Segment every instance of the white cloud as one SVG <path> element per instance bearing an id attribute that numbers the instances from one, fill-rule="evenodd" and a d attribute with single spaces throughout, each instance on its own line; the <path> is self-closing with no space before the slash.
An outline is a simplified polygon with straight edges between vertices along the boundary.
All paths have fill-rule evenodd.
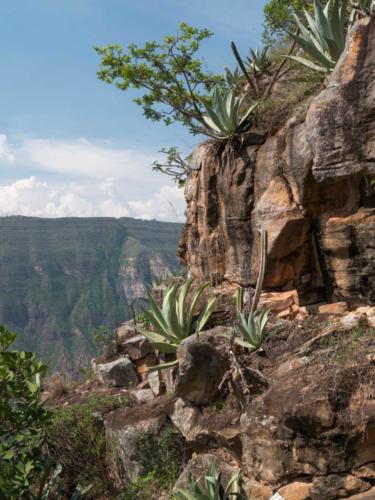
<path id="1" fill-rule="evenodd" d="M 11 148 L 8 143 L 7 136 L 4 134 L 0 134 L 0 160 L 8 162 L 10 161 L 11 162 L 15 160 L 15 157 L 13 153 Z"/>
<path id="2" fill-rule="evenodd" d="M 122 217 L 127 216 L 150 219 L 183 221 L 185 204 L 182 191 L 171 183 L 167 185 L 168 179 L 160 174 L 153 172 L 150 166 L 155 157 L 141 151 L 114 148 L 84 139 L 69 140 L 20 138 L 12 143 L 5 134 L 0 134 L 0 166 L 9 179 L 7 183 L 0 184 L 0 215 L 15 214 L 45 217 L 79 216 L 83 217 L 98 216 Z M 22 178 L 17 179 L 17 173 L 20 169 L 23 173 Z"/>
<path id="3" fill-rule="evenodd" d="M 83 176 L 99 178 L 106 178 L 112 176 L 134 180 L 138 179 L 141 172 L 150 171 L 150 165 L 154 161 L 154 157 L 135 150 L 106 147 L 94 143 L 86 139 L 82 138 L 73 140 L 39 139 L 25 139 L 21 144 L 17 152 L 17 159 L 22 163 L 31 165 L 43 171 L 75 176 Z"/>
<path id="4" fill-rule="evenodd" d="M 9 215 L 13 214 L 43 217 L 64 217 L 68 216 L 85 217 L 99 216 L 118 217 L 130 216 L 135 218 L 152 219 L 171 221 L 182 221 L 184 208 L 183 191 L 173 186 L 164 186 L 150 198 L 146 200 L 135 200 L 125 201 L 116 191 L 113 180 L 107 179 L 102 185 L 94 183 L 88 183 L 84 185 L 72 182 L 67 184 L 52 185 L 33 176 L 32 177 L 20 179 L 10 184 L 0 185 L 0 215 Z"/>
<path id="5" fill-rule="evenodd" d="M 130 201 L 129 206 L 132 213 L 137 213 L 139 218 L 147 219 L 176 220 L 183 223 L 184 217 L 185 202 L 183 195 L 183 190 L 173 186 L 163 186 L 160 190 L 153 195 L 150 199 L 143 201 Z"/>

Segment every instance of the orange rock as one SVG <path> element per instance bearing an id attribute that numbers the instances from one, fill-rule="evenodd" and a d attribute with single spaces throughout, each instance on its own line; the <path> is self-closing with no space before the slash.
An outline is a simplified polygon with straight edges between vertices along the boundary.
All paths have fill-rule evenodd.
<path id="1" fill-rule="evenodd" d="M 295 289 L 290 291 L 283 292 L 279 292 L 263 293 L 261 296 L 259 305 L 261 308 L 268 309 L 275 314 L 278 314 L 290 309 L 292 306 L 300 304 L 299 303 L 298 293 Z"/>
<path id="2" fill-rule="evenodd" d="M 340 315 L 344 314 L 348 312 L 348 306 L 346 302 L 335 302 L 337 303 L 319 305 L 318 310 L 319 314 L 325 314 Z"/>
<path id="3" fill-rule="evenodd" d="M 310 492 L 312 487 L 312 483 L 308 483 L 300 482 L 296 481 L 285 486 L 281 488 L 278 492 L 285 500 L 306 500 L 310 498 Z"/>

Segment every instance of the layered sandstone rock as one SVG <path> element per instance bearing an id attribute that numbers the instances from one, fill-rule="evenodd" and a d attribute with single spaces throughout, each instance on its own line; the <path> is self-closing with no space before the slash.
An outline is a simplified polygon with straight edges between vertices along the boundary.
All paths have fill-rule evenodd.
<path id="1" fill-rule="evenodd" d="M 258 270 L 259 254 L 259 229 L 266 229 L 268 233 L 268 255 L 265 285 L 268 289 L 287 290 L 297 288 L 302 298 L 302 305 L 329 299 L 358 303 L 362 301 L 375 302 L 375 254 L 373 246 L 375 227 L 375 198 L 367 176 L 375 175 L 375 19 L 364 19 L 358 23 L 349 36 L 345 52 L 326 89 L 313 99 L 307 112 L 293 118 L 274 136 L 267 138 L 263 145 L 258 135 L 250 134 L 244 137 L 242 147 L 238 145 L 230 155 L 216 154 L 211 143 L 204 143 L 193 154 L 193 171 L 186 184 L 187 221 L 180 245 L 180 256 L 194 276 L 218 284 L 225 281 L 248 286 L 254 284 Z"/>

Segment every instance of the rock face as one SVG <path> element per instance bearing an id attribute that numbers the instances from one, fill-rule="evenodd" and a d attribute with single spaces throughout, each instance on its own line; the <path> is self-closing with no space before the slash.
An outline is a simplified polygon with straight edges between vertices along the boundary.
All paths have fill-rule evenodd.
<path id="1" fill-rule="evenodd" d="M 268 233 L 268 253 L 265 285 L 268 289 L 287 290 L 297 288 L 303 305 L 320 302 L 325 299 L 355 303 L 365 300 L 375 303 L 375 253 L 373 247 L 375 232 L 375 198 L 367 176 L 375 176 L 375 19 L 368 18 L 360 21 L 350 33 L 345 51 L 325 90 L 313 99 L 307 112 L 293 118 L 272 137 L 268 137 L 262 145 L 251 143 L 252 136 L 245 137 L 243 147 L 231 156 L 214 155 L 212 143 L 200 145 L 193 155 L 194 170 L 186 183 L 187 221 L 180 243 L 179 255 L 193 274 L 201 279 L 210 279 L 217 283 L 225 281 L 248 286 L 255 283 L 259 259 L 259 229 L 266 229 Z"/>

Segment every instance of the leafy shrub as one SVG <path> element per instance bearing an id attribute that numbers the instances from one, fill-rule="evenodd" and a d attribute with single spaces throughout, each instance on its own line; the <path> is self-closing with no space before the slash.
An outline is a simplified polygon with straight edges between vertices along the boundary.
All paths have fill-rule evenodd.
<path id="1" fill-rule="evenodd" d="M 206 96 L 215 84 L 223 81 L 223 77 L 204 71 L 203 61 L 195 56 L 202 41 L 211 37 L 212 33 L 206 29 L 197 29 L 181 22 L 177 34 L 165 36 L 162 42 L 147 42 L 143 47 L 139 47 L 134 44 L 128 45 L 126 52 L 119 44 L 95 49 L 101 57 L 101 68 L 98 74 L 99 78 L 107 83 L 114 84 L 121 90 L 132 88 L 144 91 L 143 95 L 135 99 L 136 103 L 142 107 L 144 116 L 154 121 L 162 121 L 167 125 L 175 122 L 179 122 L 186 126 L 193 134 L 205 133 L 205 124 L 202 117 L 202 109 L 201 98 Z"/>
<path id="2" fill-rule="evenodd" d="M 171 147 L 167 149 L 164 148 L 158 152 L 165 154 L 166 157 L 164 162 L 158 161 L 153 162 L 153 170 L 159 172 L 163 173 L 171 177 L 178 185 L 178 187 L 183 187 L 185 184 L 185 180 L 189 172 L 189 157 L 183 157 L 176 147 Z"/>
<path id="3" fill-rule="evenodd" d="M 116 335 L 113 329 L 111 329 L 106 326 L 101 326 L 94 334 L 94 340 L 98 349 L 108 355 L 112 355 L 116 353 Z"/>
<path id="4" fill-rule="evenodd" d="M 117 408 L 127 406 L 129 401 L 123 397 L 97 394 L 89 397 L 86 401 L 54 409 L 52 413 L 52 424 L 47 435 L 48 453 L 53 463 L 62 465 L 62 471 L 59 475 L 59 489 L 67 496 L 72 495 L 78 485 L 85 486 L 89 484 L 93 485 L 93 493 L 97 493 L 110 489 L 111 485 L 108 479 L 105 464 L 105 436 L 101 416 Z"/>
<path id="5" fill-rule="evenodd" d="M 132 484 L 124 493 L 123 500 L 129 500 L 155 498 L 154 494 L 159 494 L 163 490 L 169 491 L 179 476 L 184 456 L 184 448 L 181 435 L 170 427 L 165 427 L 158 436 L 145 433 L 140 441 L 137 461 L 141 464 L 145 471 L 144 475 Z"/>
<path id="6" fill-rule="evenodd" d="M 204 477 L 204 484 L 202 487 L 200 479 L 190 482 L 188 489 L 179 488 L 172 496 L 173 500 L 221 500 L 246 499 L 240 492 L 240 472 L 234 474 L 230 480 L 226 488 L 223 487 L 220 480 L 221 474 L 213 467 L 211 467 Z"/>
<path id="7" fill-rule="evenodd" d="M 9 349 L 17 336 L 0 325 L 0 498 L 16 499 L 28 494 L 32 485 L 44 469 L 45 463 L 42 452 L 46 429 L 50 421 L 50 413 L 44 408 L 40 398 L 41 387 L 39 378 L 48 370 L 45 365 L 37 361 L 32 353 L 13 351 Z"/>
<path id="8" fill-rule="evenodd" d="M 216 305 L 216 297 L 211 297 L 201 309 L 197 319 L 194 318 L 197 306 L 203 292 L 209 284 L 203 284 L 196 289 L 193 295 L 190 307 L 187 306 L 187 298 L 193 282 L 190 278 L 181 286 L 177 283 L 170 284 L 165 293 L 162 307 L 160 307 L 151 292 L 147 290 L 147 300 L 150 307 L 148 311 L 144 310 L 144 314 L 156 331 L 145 330 L 144 328 L 137 326 L 138 331 L 146 337 L 153 345 L 155 349 L 163 353 L 174 354 L 181 341 L 193 334 L 202 331 L 210 317 Z M 176 360 L 164 365 L 157 365 L 156 370 L 177 364 Z"/>

